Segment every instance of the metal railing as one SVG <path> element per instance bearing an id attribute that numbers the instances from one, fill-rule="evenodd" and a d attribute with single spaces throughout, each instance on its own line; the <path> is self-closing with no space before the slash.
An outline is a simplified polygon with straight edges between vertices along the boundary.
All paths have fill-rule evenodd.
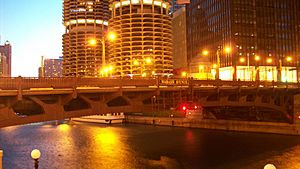
<path id="1" fill-rule="evenodd" d="M 197 80 L 185 78 L 72 78 L 68 77 L 56 78 L 43 78 L 21 77 L 16 77 L 8 78 L 2 77 L 4 78 L 0 78 L 0 89 L 5 90 L 29 89 L 32 88 L 57 88 L 55 89 L 64 88 L 89 87 L 111 87 L 134 86 L 138 87 L 159 86 L 234 86 L 257 87 L 278 87 L 295 88 L 299 88 L 300 84 L 298 83 L 277 82 L 257 81 L 233 81 L 211 80 Z"/>

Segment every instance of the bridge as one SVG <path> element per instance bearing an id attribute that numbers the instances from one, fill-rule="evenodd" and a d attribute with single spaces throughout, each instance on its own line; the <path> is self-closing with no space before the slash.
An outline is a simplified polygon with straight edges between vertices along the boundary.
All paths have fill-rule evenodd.
<path id="1" fill-rule="evenodd" d="M 204 112 L 210 115 L 210 118 L 221 119 L 232 119 L 256 121 L 270 121 L 290 123 L 297 123 L 300 110 L 300 87 L 299 83 L 285 83 L 254 81 L 232 81 L 210 80 L 179 79 L 161 78 L 51 78 L 30 78 L 17 77 L 13 78 L 0 78 L 0 127 L 69 118 L 90 115 L 117 112 L 131 113 L 138 112 L 148 112 L 168 110 L 175 108 L 183 101 L 191 100 L 202 105 Z"/>

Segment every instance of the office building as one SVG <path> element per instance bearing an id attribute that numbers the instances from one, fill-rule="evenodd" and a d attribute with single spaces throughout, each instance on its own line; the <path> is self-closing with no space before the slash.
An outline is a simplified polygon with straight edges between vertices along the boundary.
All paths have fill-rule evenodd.
<path id="1" fill-rule="evenodd" d="M 62 63 L 63 60 L 62 57 L 57 58 L 59 59 L 43 59 L 42 61 L 43 63 L 39 69 L 39 77 L 62 77 L 63 73 L 62 75 L 63 70 Z"/>
<path id="2" fill-rule="evenodd" d="M 217 1 L 207 0 L 193 0 L 187 7 L 187 31 L 188 63 L 192 72 L 198 72 L 198 65 L 191 66 L 195 60 L 206 60 L 208 57 L 211 65 L 218 65 L 217 60 L 220 59 L 220 78 L 226 80 L 246 80 L 291 81 L 297 81 L 299 58 L 300 53 L 299 49 L 300 45 L 300 0 L 221 0 Z M 231 53 L 223 52 L 226 47 L 231 47 Z M 204 56 L 201 51 L 208 50 L 208 55 Z M 217 49 L 220 56 L 217 58 Z M 213 70 L 215 66 L 211 66 Z"/>
<path id="3" fill-rule="evenodd" d="M 63 36 L 63 76 L 74 77 L 98 77 L 103 61 L 107 57 L 102 58 L 102 51 L 103 53 L 102 42 L 106 40 L 102 37 L 106 36 L 106 33 L 108 24 L 108 20 L 110 16 L 109 11 L 109 4 L 108 0 L 64 0 L 63 5 L 63 21 L 65 28 L 65 33 Z"/>
<path id="4" fill-rule="evenodd" d="M 127 0 L 120 1 L 118 0 L 111 0 L 110 9 L 111 9 L 112 17 L 109 21 L 109 29 L 117 34 L 116 42 L 110 44 L 110 62 L 114 67 L 115 76 L 167 76 L 172 74 L 173 67 L 172 52 L 172 31 L 171 18 L 169 14 L 171 7 L 171 2 L 168 0 L 133 1 Z"/>
<path id="5" fill-rule="evenodd" d="M 1 64 L 1 76 L 4 77 L 11 77 L 11 68 L 12 52 L 12 48 L 10 43 L 8 42 L 10 41 L 7 41 L 3 44 L 5 45 L 0 45 Z"/>
<path id="6" fill-rule="evenodd" d="M 185 7 L 183 7 L 174 12 L 172 19 L 172 31 L 175 36 L 173 36 L 173 61 L 174 69 L 178 70 L 186 70 L 187 68 L 187 46 L 186 41 L 187 43 L 186 30 L 186 11 Z"/>

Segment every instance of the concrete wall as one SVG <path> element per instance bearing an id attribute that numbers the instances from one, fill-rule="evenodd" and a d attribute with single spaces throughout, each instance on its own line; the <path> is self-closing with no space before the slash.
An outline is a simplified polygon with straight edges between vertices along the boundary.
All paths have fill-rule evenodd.
<path id="1" fill-rule="evenodd" d="M 188 127 L 195 128 L 212 129 L 216 130 L 237 131 L 249 132 L 268 133 L 280 134 L 295 135 L 300 135 L 300 125 L 294 124 L 283 123 L 265 122 L 255 122 L 237 121 L 223 120 L 205 119 L 201 120 L 185 118 L 168 118 L 154 117 L 130 116 L 126 116 L 126 122 L 130 123 L 147 124 L 151 124 L 169 126 Z"/>

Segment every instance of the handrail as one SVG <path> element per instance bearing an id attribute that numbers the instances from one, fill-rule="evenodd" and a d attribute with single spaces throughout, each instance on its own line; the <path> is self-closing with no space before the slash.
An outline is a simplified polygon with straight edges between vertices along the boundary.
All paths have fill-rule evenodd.
<path id="1" fill-rule="evenodd" d="M 74 78 L 70 77 L 52 78 L 44 77 L 46 78 L 26 77 L 0 77 L 0 89 L 5 90 L 11 90 L 37 88 L 66 88 L 87 87 L 109 87 L 132 86 L 140 87 L 157 86 L 219 86 L 229 86 L 252 87 L 271 87 L 300 88 L 300 83 L 285 82 L 281 82 L 253 81 L 234 81 L 212 80 L 195 80 L 191 78 L 135 78 Z"/>

